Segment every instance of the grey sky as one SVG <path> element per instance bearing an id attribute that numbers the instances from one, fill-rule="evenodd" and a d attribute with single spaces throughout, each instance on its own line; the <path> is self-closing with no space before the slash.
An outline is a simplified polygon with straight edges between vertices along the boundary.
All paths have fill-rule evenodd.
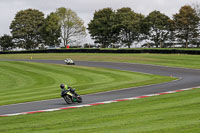
<path id="1" fill-rule="evenodd" d="M 200 2 L 200 0 L 0 0 L 0 37 L 4 34 L 10 34 L 9 26 L 12 20 L 14 19 L 15 15 L 18 11 L 26 9 L 31 8 L 37 9 L 41 11 L 46 15 L 50 13 L 50 12 L 54 12 L 57 8 L 62 7 L 70 8 L 75 11 L 78 15 L 78 16 L 84 20 L 85 24 L 86 27 L 88 23 L 91 19 L 92 19 L 94 11 L 97 10 L 107 7 L 110 7 L 114 9 L 118 9 L 122 7 L 129 7 L 133 9 L 136 12 L 146 15 L 152 11 L 154 10 L 158 10 L 164 13 L 170 17 L 174 14 L 177 13 L 180 8 L 185 5 Z"/>

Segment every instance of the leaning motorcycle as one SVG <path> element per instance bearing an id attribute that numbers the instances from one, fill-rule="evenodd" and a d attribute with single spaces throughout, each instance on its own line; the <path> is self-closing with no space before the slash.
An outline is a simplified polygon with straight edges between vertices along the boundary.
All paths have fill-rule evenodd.
<path id="1" fill-rule="evenodd" d="M 81 96 L 74 92 L 73 94 L 72 92 L 67 90 L 67 91 L 64 92 L 61 96 L 63 97 L 67 104 L 71 104 L 76 102 L 81 103 L 82 103 L 82 99 Z"/>

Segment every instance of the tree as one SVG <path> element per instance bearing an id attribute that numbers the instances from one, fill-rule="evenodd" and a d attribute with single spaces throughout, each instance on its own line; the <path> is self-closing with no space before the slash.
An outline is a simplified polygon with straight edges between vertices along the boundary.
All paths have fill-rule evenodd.
<path id="1" fill-rule="evenodd" d="M 14 43 L 12 41 L 12 37 L 8 35 L 4 34 L 6 35 L 1 36 L 0 39 L 0 46 L 3 51 L 8 51 L 12 49 L 13 47 L 14 49 Z"/>
<path id="2" fill-rule="evenodd" d="M 41 39 L 40 31 L 44 21 L 44 14 L 41 12 L 35 9 L 29 9 L 25 10 L 22 10 L 17 13 L 15 17 L 10 26 L 11 31 L 13 38 L 18 45 L 19 47 L 27 49 L 27 50 L 34 49 L 42 42 L 42 37 Z"/>
<path id="3" fill-rule="evenodd" d="M 61 42 L 59 38 L 61 37 L 61 29 L 59 24 L 59 20 L 58 16 L 54 13 L 50 13 L 50 15 L 48 15 L 44 22 L 41 32 L 42 32 L 42 37 L 44 41 L 44 44 L 48 46 L 56 46 L 60 45 L 60 41 Z"/>
<path id="4" fill-rule="evenodd" d="M 147 35 L 149 39 L 153 42 L 154 42 L 155 45 L 158 49 L 159 45 L 161 47 L 163 47 L 164 42 L 168 39 L 169 39 L 171 25 L 170 20 L 170 18 L 164 14 L 163 14 L 158 11 L 154 11 L 150 13 L 145 19 L 145 21 L 148 26 L 147 25 L 148 29 Z"/>
<path id="5" fill-rule="evenodd" d="M 86 36 L 86 28 L 84 26 L 83 20 L 80 18 L 78 16 L 75 12 L 70 9 L 67 9 L 63 7 L 57 9 L 56 13 L 59 19 L 59 23 L 61 28 L 62 35 L 61 36 L 63 40 L 65 48 L 67 44 L 75 44 L 76 42 L 77 46 Z"/>
<path id="6" fill-rule="evenodd" d="M 173 15 L 174 22 L 175 24 L 176 32 L 176 36 L 179 40 L 184 42 L 185 40 L 185 47 L 188 48 L 189 43 L 193 41 L 193 39 L 198 37 L 199 36 L 198 29 L 199 22 L 199 18 L 195 10 L 191 6 L 187 5 L 182 7 L 181 8 L 177 14 Z"/>
<path id="7" fill-rule="evenodd" d="M 169 30 L 168 28 L 169 31 L 168 44 L 169 45 L 165 44 L 167 48 L 168 47 L 175 47 L 176 42 L 177 43 L 175 35 L 175 24 L 173 20 L 171 18 L 169 21 Z"/>
<path id="8" fill-rule="evenodd" d="M 114 26 L 116 25 L 115 12 L 110 8 L 105 8 L 98 11 L 95 11 L 93 18 L 88 25 L 88 29 L 91 36 L 95 41 L 95 43 L 97 43 L 101 44 L 103 48 L 107 47 L 112 44 L 115 44 L 118 40 L 118 32 L 116 27 Z"/>
<path id="9" fill-rule="evenodd" d="M 118 24 L 117 22 L 117 26 L 119 29 L 119 35 L 120 41 L 123 45 L 124 44 L 130 48 L 130 47 L 134 42 L 138 43 L 140 41 L 141 29 L 141 22 L 144 18 L 144 16 L 140 14 L 136 13 L 129 8 L 120 8 L 122 9 L 118 9 L 116 13 L 116 17 Z"/>
<path id="10" fill-rule="evenodd" d="M 195 9 L 196 12 L 198 17 L 200 18 L 200 3 L 198 2 L 192 4 L 194 9 Z M 199 21 L 198 28 L 198 32 L 199 36 L 196 38 L 194 42 L 197 46 L 198 47 L 200 47 L 200 23 Z"/>
<path id="11" fill-rule="evenodd" d="M 192 5 L 196 12 L 199 18 L 200 16 L 200 3 L 196 2 L 197 3 L 193 3 Z"/>

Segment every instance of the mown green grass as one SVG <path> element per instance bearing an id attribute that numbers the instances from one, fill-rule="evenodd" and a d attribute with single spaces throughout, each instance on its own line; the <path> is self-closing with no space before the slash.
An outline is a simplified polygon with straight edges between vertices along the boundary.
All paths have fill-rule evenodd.
<path id="1" fill-rule="evenodd" d="M 200 133 L 200 89 L 195 89 L 189 91 L 179 92 L 174 94 L 170 94 L 145 98 L 137 100 L 127 101 L 109 104 L 95 106 L 80 108 L 66 110 L 51 112 L 24 115 L 8 117 L 0 117 L 1 124 L 0 125 L 0 132 L 5 133 L 25 133 L 29 132 L 50 133 L 74 132 L 83 133 L 149 133 Z"/>
<path id="2" fill-rule="evenodd" d="M 120 62 L 137 63 L 148 64 L 152 64 L 159 65 L 176 67 L 193 68 L 200 69 L 200 55 L 194 55 L 174 54 L 107 54 L 87 53 L 58 53 L 56 54 L 10 54 L 0 55 L 0 59 L 30 59 L 31 57 L 34 59 L 48 59 L 63 60 L 66 58 L 71 58 L 74 60 L 94 61 L 103 61 Z"/>
<path id="3" fill-rule="evenodd" d="M 146 85 L 170 81 L 175 79 L 175 78 L 153 75 L 137 73 L 126 71 L 113 70 L 111 69 L 82 67 L 76 66 L 59 65 L 38 63 L 24 62 L 11 62 L 1 61 L 0 64 L 0 105 L 10 104 L 17 103 L 40 100 L 56 98 L 60 97 L 60 92 L 59 85 L 62 83 L 68 84 L 70 86 L 76 88 L 78 93 L 82 94 L 86 94 L 107 91 L 119 89 Z"/>

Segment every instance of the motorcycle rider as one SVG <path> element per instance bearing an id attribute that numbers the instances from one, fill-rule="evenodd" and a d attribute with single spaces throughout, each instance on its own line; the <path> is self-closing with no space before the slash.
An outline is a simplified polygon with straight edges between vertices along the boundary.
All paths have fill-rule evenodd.
<path id="1" fill-rule="evenodd" d="M 67 83 L 65 86 L 62 82 L 62 84 L 60 84 L 61 92 L 61 96 L 62 96 L 66 93 L 64 92 L 69 91 L 73 94 L 73 95 L 72 99 L 73 98 L 76 96 L 75 89 L 73 89 L 70 87 L 68 87 Z M 66 87 L 68 89 L 66 90 Z"/>

